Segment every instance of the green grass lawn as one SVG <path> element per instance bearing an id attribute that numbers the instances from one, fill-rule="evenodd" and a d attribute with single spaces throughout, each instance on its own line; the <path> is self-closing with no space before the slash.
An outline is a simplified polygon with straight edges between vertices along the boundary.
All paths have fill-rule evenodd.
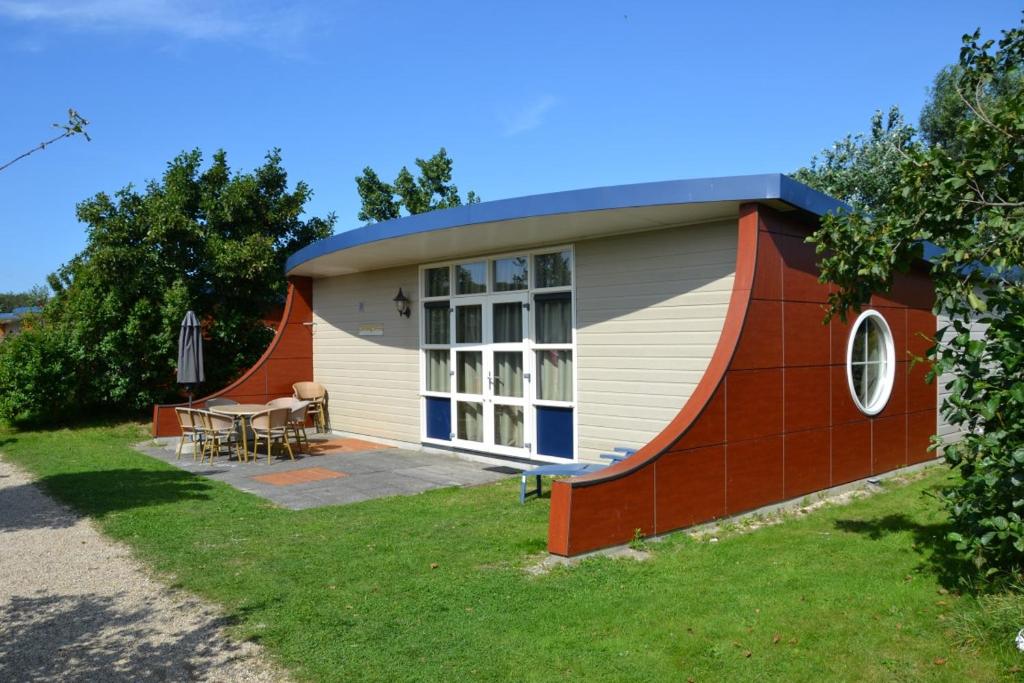
<path id="1" fill-rule="evenodd" d="M 598 557 L 536 577 L 524 571 L 545 552 L 548 501 L 517 502 L 517 481 L 305 511 L 280 510 L 259 498 L 170 467 L 130 449 L 145 436 L 137 425 L 40 432 L 0 431 L 0 453 L 37 474 L 50 493 L 96 519 L 107 534 L 130 544 L 144 561 L 178 585 L 223 605 L 238 637 L 254 639 L 301 680 L 548 680 L 552 679 L 710 681 L 737 680 L 1013 680 L 1024 658 L 1012 648 L 1015 620 L 1024 619 L 1024 606 L 1016 595 L 993 600 L 958 595 L 945 573 L 941 550 L 945 526 L 936 502 L 925 494 L 949 476 L 942 469 L 873 497 L 820 511 L 748 533 L 726 532 L 716 544 L 677 534 L 650 546 L 654 557 L 646 562 Z"/>

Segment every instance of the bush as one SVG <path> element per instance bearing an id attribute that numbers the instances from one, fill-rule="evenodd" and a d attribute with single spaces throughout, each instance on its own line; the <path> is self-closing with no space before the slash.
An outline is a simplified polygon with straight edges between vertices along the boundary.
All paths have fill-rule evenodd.
<path id="1" fill-rule="evenodd" d="M 1018 581 L 1024 573 L 1024 176 L 1024 22 L 995 41 L 981 41 L 979 31 L 964 37 L 959 63 L 937 80 L 937 104 L 928 116 L 929 146 L 917 142 L 878 157 L 899 162 L 878 168 L 887 182 L 872 186 L 871 205 L 825 217 L 815 237 L 823 279 L 838 285 L 830 296 L 830 313 L 841 315 L 868 302 L 872 293 L 890 291 L 895 273 L 908 270 L 924 254 L 925 244 L 935 248 L 928 267 L 936 292 L 935 312 L 943 312 L 951 324 L 936 335 L 940 341 L 927 354 L 934 365 L 929 377 L 954 376 L 940 410 L 947 421 L 963 430 L 963 439 L 944 445 L 944 456 L 960 477 L 942 493 L 954 528 L 949 537 L 963 558 L 971 561 L 983 580 L 995 584 Z M 843 171 L 846 157 L 827 157 L 830 171 Z M 979 340 L 969 330 L 976 321 L 988 326 Z M 854 178 L 855 185 L 871 174 L 867 169 Z"/>
<path id="2" fill-rule="evenodd" d="M 178 328 L 187 310 L 194 310 L 203 326 L 207 392 L 225 386 L 259 358 L 274 333 L 263 323 L 263 315 L 282 303 L 287 288 L 283 270 L 288 256 L 307 244 L 331 234 L 335 217 L 304 217 L 311 190 L 304 182 L 290 186 L 278 152 L 273 149 L 260 167 L 246 174 L 232 171 L 222 150 L 205 169 L 200 151 L 195 150 L 172 159 L 161 178 L 148 182 L 142 190 L 130 184 L 111 196 L 102 192 L 77 205 L 77 218 L 88 228 L 86 247 L 48 279 L 54 293 L 39 319 L 39 329 L 6 343 L 0 362 L 0 415 L 15 422 L 56 422 L 85 413 L 139 413 L 154 403 L 176 399 L 179 388 L 175 380 Z"/>
<path id="3" fill-rule="evenodd" d="M 8 338 L 0 346 L 0 417 L 16 425 L 37 425 L 52 420 L 63 420 L 77 415 L 86 401 L 82 391 L 81 380 L 85 373 L 80 372 L 81 354 L 69 336 L 58 327 L 37 327 Z"/>

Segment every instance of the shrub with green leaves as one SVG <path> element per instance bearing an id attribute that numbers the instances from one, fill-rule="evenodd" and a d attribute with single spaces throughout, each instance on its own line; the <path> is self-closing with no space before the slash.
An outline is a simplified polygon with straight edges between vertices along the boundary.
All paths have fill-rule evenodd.
<path id="1" fill-rule="evenodd" d="M 82 356 L 79 349 L 67 335 L 57 328 L 32 327 L 18 334 L 8 337 L 0 345 L 0 416 L 17 423 L 42 423 L 50 416 L 70 417 L 78 414 L 83 398 L 79 384 L 87 375 L 81 371 Z"/>
<path id="2" fill-rule="evenodd" d="M 940 411 L 949 422 L 962 428 L 962 438 L 943 446 L 946 459 L 962 477 L 942 494 L 956 530 L 950 537 L 983 575 L 995 580 L 1019 577 L 1024 570 L 1024 347 L 1024 35 L 1024 24 L 1004 32 L 1001 40 L 980 42 L 980 32 L 965 36 L 958 65 L 943 72 L 933 100 L 942 103 L 941 120 L 923 141 L 904 141 L 893 148 L 901 158 L 869 206 L 854 205 L 852 212 L 826 217 L 821 228 L 812 238 L 821 256 L 822 279 L 840 285 L 830 300 L 830 313 L 841 315 L 864 304 L 873 292 L 890 290 L 895 272 L 905 271 L 921 257 L 925 242 L 940 248 L 930 262 L 937 308 L 951 320 L 948 329 L 938 331 L 936 344 L 929 352 L 932 379 L 946 372 L 955 376 Z M 981 339 L 972 338 L 970 328 L 975 321 L 987 326 Z"/>
<path id="3" fill-rule="evenodd" d="M 86 247 L 49 279 L 56 295 L 47 303 L 38 329 L 17 339 L 0 357 L 0 419 L 38 421 L 60 419 L 76 411 L 144 411 L 150 404 L 176 398 L 175 368 L 179 325 L 186 311 L 192 308 L 203 323 L 206 389 L 218 389 L 236 377 L 258 358 L 274 334 L 262 320 L 265 314 L 283 302 L 286 289 L 284 268 L 287 257 L 303 246 L 333 233 L 334 216 L 304 218 L 304 207 L 313 192 L 301 180 L 291 189 L 277 149 L 267 154 L 264 164 L 249 173 L 232 172 L 223 151 L 214 154 L 211 164 L 204 168 L 202 154 L 197 149 L 172 159 L 159 180 L 150 180 L 142 191 L 129 184 L 111 196 L 102 192 L 77 205 L 77 216 L 89 231 Z"/>

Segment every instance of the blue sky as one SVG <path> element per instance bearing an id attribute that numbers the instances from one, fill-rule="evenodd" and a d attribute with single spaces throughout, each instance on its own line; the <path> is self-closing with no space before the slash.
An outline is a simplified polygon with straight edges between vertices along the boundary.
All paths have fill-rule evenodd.
<path id="1" fill-rule="evenodd" d="M 764 2 L 322 2 L 240 2 L 219 0 L 0 0 L 0 92 L 4 92 L 0 163 L 48 137 L 71 105 L 91 121 L 92 142 L 66 140 L 0 172 L 0 292 L 35 285 L 84 246 L 86 229 L 75 221 L 74 204 L 94 194 L 160 176 L 169 159 L 184 149 L 226 149 L 233 168 L 252 169 L 271 147 L 280 147 L 291 180 L 304 179 L 315 191 L 310 214 L 337 213 L 339 231 L 357 226 L 358 199 L 353 178 L 368 164 L 390 180 L 401 166 L 445 146 L 455 160 L 456 181 L 462 191 L 473 189 L 486 200 L 583 187 L 691 177 L 791 171 L 843 134 L 864 130 L 873 110 L 896 104 L 915 122 L 935 71 L 957 59 L 961 34 L 980 26 L 989 35 L 1020 22 L 1020 5 L 1010 1 Z"/>

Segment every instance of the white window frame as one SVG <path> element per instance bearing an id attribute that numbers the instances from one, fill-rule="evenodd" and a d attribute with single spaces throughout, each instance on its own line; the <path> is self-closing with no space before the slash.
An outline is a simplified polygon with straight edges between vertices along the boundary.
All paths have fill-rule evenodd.
<path id="1" fill-rule="evenodd" d="M 891 330 L 885 318 L 878 310 L 869 309 L 862 312 L 856 319 L 852 325 L 848 339 L 846 357 L 846 371 L 849 390 L 854 403 L 860 411 L 869 416 L 877 415 L 884 409 L 891 397 L 895 375 L 895 346 Z M 885 355 L 885 366 L 883 374 L 879 379 L 880 385 L 876 399 L 868 405 L 862 404 L 855 385 L 852 371 L 854 359 L 852 357 L 856 336 L 863 326 L 870 319 L 875 321 L 881 329 Z"/>
<path id="2" fill-rule="evenodd" d="M 530 459 L 554 463 L 577 462 L 579 458 L 579 444 L 578 375 L 579 361 L 577 349 L 577 309 L 576 286 L 578 276 L 574 244 L 554 246 L 462 258 L 419 265 L 420 292 L 426 293 L 426 270 L 444 267 L 449 268 L 449 294 L 445 296 L 422 296 L 418 306 L 433 301 L 449 301 L 451 331 L 448 345 L 425 345 L 425 316 L 418 330 L 420 372 L 420 436 L 423 443 L 467 450 L 501 454 L 499 450 L 489 451 L 487 444 L 480 444 L 479 448 L 469 448 L 462 442 L 429 438 L 426 434 L 426 397 L 452 398 L 453 423 L 457 418 L 456 412 L 457 402 L 455 380 L 456 361 L 455 354 L 456 349 L 468 350 L 478 345 L 457 344 L 455 339 L 456 323 L 455 308 L 459 300 L 479 298 L 498 301 L 503 296 L 522 294 L 526 296 L 529 303 L 528 320 L 523 348 L 524 354 L 523 372 L 530 377 L 524 381 L 524 398 L 527 411 L 532 412 L 537 405 L 573 409 L 573 452 L 571 458 L 540 455 L 537 451 L 536 421 L 533 415 L 526 416 L 528 451 Z M 534 343 L 536 306 L 533 295 L 568 291 L 571 296 L 572 327 L 570 343 L 550 344 L 538 344 Z M 536 396 L 539 384 L 536 372 L 536 352 L 548 349 L 570 350 L 573 360 L 572 401 L 539 400 Z M 569 286 L 535 288 L 534 260 L 537 255 L 569 251 L 571 263 L 571 277 Z M 518 256 L 526 257 L 528 261 L 527 288 L 498 292 L 494 288 L 494 261 Z M 426 391 L 426 350 L 450 350 L 450 393 Z M 480 262 L 486 262 L 486 293 L 456 294 L 455 265 Z M 503 350 L 498 346 L 491 344 L 492 350 Z"/>

